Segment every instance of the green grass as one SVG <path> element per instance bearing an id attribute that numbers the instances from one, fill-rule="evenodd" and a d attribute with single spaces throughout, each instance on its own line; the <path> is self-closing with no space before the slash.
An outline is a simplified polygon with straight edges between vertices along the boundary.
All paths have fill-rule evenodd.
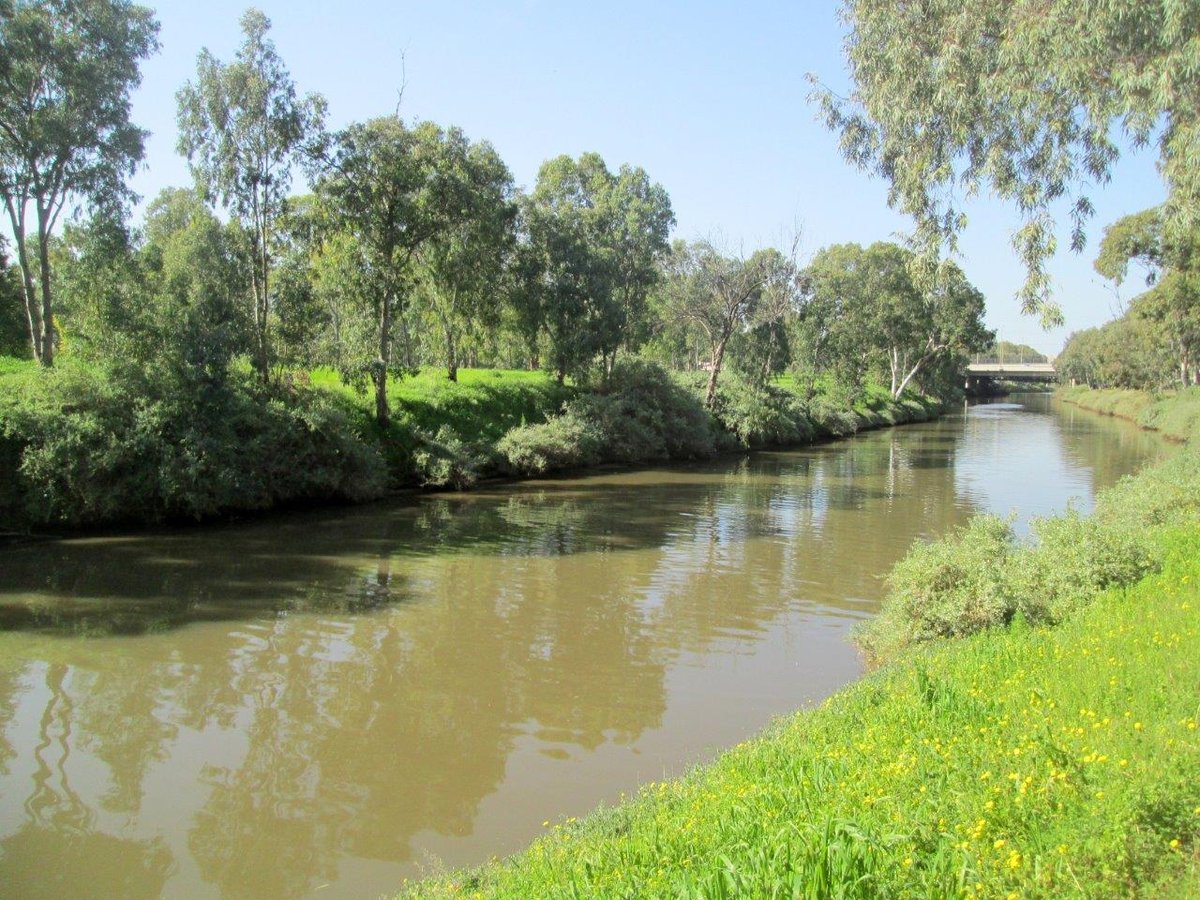
<path id="1" fill-rule="evenodd" d="M 1194 883 L 1200 829 L 1200 534 L 1193 525 L 1174 527 L 1161 538 L 1167 556 L 1163 570 L 1130 588 L 1110 591 L 1084 613 L 1059 628 L 1036 630 L 1019 625 L 917 652 L 840 693 L 817 710 L 795 715 L 680 780 L 650 785 L 623 806 L 557 825 L 527 851 L 505 862 L 407 887 L 411 896 L 568 897 L 600 896 L 809 897 L 1031 897 L 1155 895 L 1159 886 L 1182 890 Z"/>
<path id="2" fill-rule="evenodd" d="M 1112 389 L 1092 389 L 1085 387 L 1062 388 L 1057 394 L 1063 401 L 1091 411 L 1100 412 L 1133 421 L 1143 428 L 1156 431 L 1172 440 L 1185 442 L 1200 434 L 1200 387 L 1157 393 Z"/>
<path id="3" fill-rule="evenodd" d="M 1092 389 L 1084 386 L 1061 389 L 1057 395 L 1064 401 L 1088 410 L 1137 422 L 1140 415 L 1156 400 L 1151 394 L 1143 391 L 1123 389 Z"/>
<path id="4" fill-rule="evenodd" d="M 0 356 L 0 389 L 6 388 L 32 377 L 38 370 L 38 364 L 34 361 L 5 356 Z"/>
<path id="5" fill-rule="evenodd" d="M 396 415 L 427 434 L 435 434 L 444 426 L 450 427 L 465 441 L 494 443 L 512 428 L 525 424 L 539 423 L 560 410 L 563 403 L 575 395 L 575 388 L 558 386 L 550 374 L 540 371 L 476 369 L 459 369 L 457 382 L 450 382 L 443 369 L 429 368 L 414 376 L 389 379 L 389 397 Z M 313 384 L 351 397 L 368 414 L 374 414 L 373 392 L 358 392 L 342 383 L 337 373 L 326 369 L 318 369 L 311 374 Z"/>

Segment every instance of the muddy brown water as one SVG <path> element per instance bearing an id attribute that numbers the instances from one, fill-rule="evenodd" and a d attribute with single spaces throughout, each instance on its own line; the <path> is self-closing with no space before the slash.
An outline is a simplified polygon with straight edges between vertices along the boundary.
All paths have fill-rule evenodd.
<path id="1" fill-rule="evenodd" d="M 761 729 L 774 716 L 820 700 L 861 674 L 862 662 L 846 639 L 852 626 L 878 609 L 883 575 L 916 539 L 940 536 L 979 511 L 1017 512 L 1019 522 L 1075 504 L 1086 511 L 1095 492 L 1167 450 L 1158 440 L 1124 424 L 1034 398 L 970 407 L 932 423 L 866 434 L 841 443 L 694 465 L 541 481 L 230 525 L 59 541 L 0 550 L 0 894 L 15 897 L 370 897 L 396 889 L 403 878 L 515 852 L 552 823 L 684 770 Z"/>

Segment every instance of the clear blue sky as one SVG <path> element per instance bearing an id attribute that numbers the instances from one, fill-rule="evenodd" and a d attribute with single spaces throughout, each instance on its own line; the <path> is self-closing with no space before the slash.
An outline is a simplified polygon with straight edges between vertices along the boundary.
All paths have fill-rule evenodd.
<path id="1" fill-rule="evenodd" d="M 746 2 L 581 3 L 520 0 L 507 3 L 264 1 L 257 5 L 271 18 L 273 38 L 301 93 L 316 91 L 327 97 L 331 127 L 394 111 L 403 84 L 402 115 L 461 126 L 471 138 L 492 141 L 521 185 L 532 186 L 540 163 L 554 155 L 598 151 L 613 168 L 625 162 L 644 167 L 672 196 L 679 238 L 720 237 L 734 250 L 780 243 L 798 224 L 803 234 L 802 259 L 829 243 L 889 239 L 908 224 L 886 206 L 886 186 L 843 162 L 834 136 L 816 121 L 804 74 L 812 72 L 837 91 L 849 89 L 841 51 L 844 32 L 832 3 Z M 1102 227 L 1120 216 L 1160 202 L 1164 192 L 1149 152 L 1124 157 L 1109 187 L 1091 194 L 1098 210 L 1082 257 L 1063 250 L 1051 266 L 1068 326 L 1048 333 L 1020 313 L 1014 295 L 1023 273 L 1008 244 L 1016 213 L 998 203 L 982 201 L 973 207 L 960 263 L 988 300 L 988 324 L 1004 337 L 1056 354 L 1070 331 L 1102 323 L 1118 312 L 1118 297 L 1090 268 Z M 196 55 L 205 46 L 221 60 L 231 59 L 241 38 L 237 23 L 246 3 L 221 0 L 196 3 L 174 0 L 157 5 L 162 51 L 143 66 L 144 82 L 134 99 L 134 120 L 152 132 L 144 170 L 134 178 L 133 188 L 148 199 L 164 187 L 189 183 L 185 161 L 176 154 L 175 91 L 194 75 Z"/>

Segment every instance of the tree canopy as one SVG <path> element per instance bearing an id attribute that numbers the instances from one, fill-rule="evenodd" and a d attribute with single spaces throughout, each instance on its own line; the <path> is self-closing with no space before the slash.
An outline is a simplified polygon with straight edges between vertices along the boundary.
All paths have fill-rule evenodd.
<path id="1" fill-rule="evenodd" d="M 286 207 L 293 167 L 301 151 L 320 133 L 325 111 L 325 100 L 315 93 L 299 100 L 294 83 L 268 35 L 270 20 L 258 10 L 251 8 L 240 19 L 244 39 L 233 63 L 221 63 L 205 48 L 197 59 L 197 77 L 178 91 L 179 151 L 186 156 L 200 191 L 209 199 L 219 202 L 242 222 L 249 240 L 250 276 L 255 345 L 255 364 L 262 379 L 267 379 L 271 362 L 269 331 L 271 304 L 271 248 L 277 221 Z"/>
<path id="2" fill-rule="evenodd" d="M 74 198 L 94 207 L 120 208 L 130 196 L 125 180 L 143 156 L 145 133 L 130 121 L 130 93 L 141 82 L 139 63 L 157 49 L 158 24 L 149 9 L 124 0 L 0 0 L 0 193 L 12 228 L 22 280 L 26 319 L 34 356 L 47 366 L 53 363 L 55 335 L 50 239 L 66 206 Z"/>
<path id="3" fill-rule="evenodd" d="M 1078 251 L 1085 243 L 1085 225 L 1093 210 L 1088 186 L 1109 180 L 1122 138 L 1138 145 L 1155 141 L 1169 192 L 1163 219 L 1169 232 L 1192 230 L 1200 220 L 1200 44 L 1194 39 L 1200 24 L 1200 5 L 1191 2 L 1081 3 L 1076 0 L 983 0 L 967 4 L 951 0 L 844 0 L 842 14 L 850 28 L 845 48 L 855 88 L 847 98 L 821 87 L 816 92 L 826 124 L 840 133 L 844 153 L 853 163 L 883 176 L 890 184 L 889 202 L 915 219 L 917 244 L 928 254 L 953 247 L 965 223 L 964 201 L 987 189 L 1015 205 L 1022 219 L 1013 243 L 1028 272 L 1019 295 L 1024 311 L 1040 313 L 1046 323 L 1058 322 L 1062 315 L 1052 301 L 1045 261 L 1057 248 L 1055 213 L 1065 207 L 1071 223 L 1071 246 Z"/>

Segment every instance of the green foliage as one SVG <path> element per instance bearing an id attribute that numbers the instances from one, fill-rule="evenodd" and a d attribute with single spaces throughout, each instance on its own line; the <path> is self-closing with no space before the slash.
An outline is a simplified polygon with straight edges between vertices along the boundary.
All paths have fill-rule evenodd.
<path id="1" fill-rule="evenodd" d="M 372 498 L 382 492 L 384 473 L 380 454 L 356 435 L 344 405 L 324 394 L 299 389 L 269 395 L 235 381 L 222 390 L 165 392 L 150 384 L 108 376 L 100 369 L 69 365 L 52 375 L 28 380 L 0 398 L 0 427 L 12 481 L 0 515 L 8 522 L 30 526 L 78 526 L 118 521 L 146 521 L 207 517 L 234 510 L 264 509 L 288 501 Z"/>
<path id="2" fill-rule="evenodd" d="M 457 490 L 469 488 L 475 484 L 488 461 L 486 451 L 478 445 L 465 442 L 450 425 L 442 425 L 433 437 L 423 439 L 414 454 L 414 463 L 421 485 L 427 487 L 450 487 Z"/>
<path id="3" fill-rule="evenodd" d="M 624 166 L 614 175 L 597 153 L 585 153 L 576 161 L 565 155 L 546 161 L 539 171 L 536 187 L 523 204 L 524 247 L 520 253 L 519 307 L 527 329 L 547 336 L 552 366 L 560 381 L 568 375 L 581 375 L 599 356 L 605 375 L 611 373 L 617 349 L 629 345 L 642 327 L 647 295 L 659 278 L 658 263 L 667 250 L 667 236 L 675 221 L 668 195 L 660 185 L 651 182 L 643 169 Z"/>
<path id="4" fill-rule="evenodd" d="M 616 369 L 603 392 L 584 394 L 564 406 L 562 414 L 539 425 L 527 425 L 510 431 L 496 446 L 506 470 L 514 474 L 540 474 L 554 469 L 579 467 L 603 461 L 628 463 L 703 458 L 716 453 L 717 435 L 713 422 L 692 393 L 674 383 L 664 371 L 651 363 L 629 362 Z"/>
<path id="5" fill-rule="evenodd" d="M 1078 251 L 1085 242 L 1084 224 L 1094 209 L 1085 192 L 1108 177 L 1118 156 L 1119 134 L 1136 144 L 1155 142 L 1169 192 L 1164 215 L 1168 231 L 1190 231 L 1200 218 L 1200 171 L 1195 164 L 1200 131 L 1196 116 L 1195 9 L 1189 4 L 1157 3 L 1080 4 L 1074 0 L 985 0 L 965 6 L 944 0 L 915 4 L 881 0 L 844 0 L 843 14 L 851 29 L 845 46 L 855 88 L 847 98 L 823 88 L 816 93 L 827 124 L 840 134 L 847 159 L 889 180 L 891 203 L 916 219 L 918 243 L 931 254 L 954 241 L 966 222 L 964 199 L 989 190 L 1015 205 L 1024 219 L 1013 243 L 1029 274 L 1020 295 L 1023 308 L 1053 322 L 1062 317 L 1050 301 L 1045 261 L 1056 249 L 1053 214 L 1065 202 L 1073 225 L 1071 244 Z"/>
<path id="6" fill-rule="evenodd" d="M 715 409 L 717 387 L 729 344 L 736 332 L 764 329 L 770 334 L 781 322 L 793 303 L 795 291 L 795 268 L 791 261 L 775 249 L 761 250 L 747 258 L 727 255 L 705 240 L 691 244 L 679 241 L 674 246 L 667 262 L 666 280 L 661 293 L 659 313 L 668 327 L 690 329 L 699 337 L 698 343 L 706 350 L 709 375 L 704 401 L 708 409 Z"/>
<path id="7" fill-rule="evenodd" d="M 122 0 L 64 0 L 55 3 L 6 1 L 0 5 L 0 117 L 0 195 L 4 200 L 22 274 L 22 287 L 33 356 L 51 366 L 55 350 L 55 314 L 49 241 L 68 200 L 84 200 L 93 208 L 111 212 L 123 207 L 132 194 L 124 183 L 143 156 L 145 133 L 130 121 L 130 95 L 140 82 L 139 63 L 157 50 L 158 25 L 150 9 Z"/>
<path id="8" fill-rule="evenodd" d="M 879 615 L 859 631 L 856 639 L 874 658 L 888 658 L 913 645 L 940 638 L 966 635 L 1010 622 L 1018 614 L 1028 623 L 1057 624 L 1090 603 L 1107 587 L 1133 583 L 1158 565 L 1152 528 L 1200 522 L 1200 450 L 1188 449 L 1167 463 L 1127 479 L 1098 497 L 1096 515 L 1083 519 L 1075 511 L 1033 522 L 1034 541 L 1019 543 L 1006 523 L 993 516 L 978 516 L 958 532 L 939 541 L 914 547 L 889 575 L 890 590 Z"/>
<path id="9" fill-rule="evenodd" d="M 723 429 L 735 436 L 743 447 L 782 446 L 810 443 L 818 432 L 818 426 L 810 417 L 809 406 L 795 393 L 774 385 L 757 385 L 731 372 L 718 386 L 713 413 Z"/>
<path id="10" fill-rule="evenodd" d="M 1200 732 L 1193 686 L 1200 677 L 1200 539 L 1193 524 L 1164 534 L 1165 568 L 1128 589 L 1109 591 L 1058 629 L 1011 627 L 928 647 L 845 689 L 817 709 L 795 714 L 680 779 L 647 785 L 630 801 L 584 818 L 559 822 L 526 851 L 502 862 L 413 884 L 401 896 L 442 897 L 643 896 L 732 897 L 1074 897 L 1181 896 L 1175 886 L 1194 881 L 1194 857 L 1200 845 Z M 1002 543 L 1003 522 L 988 533 Z"/>
<path id="11" fill-rule="evenodd" d="M 1008 573 L 1009 558 L 1016 552 L 1014 536 L 1009 524 L 996 516 L 977 516 L 955 534 L 936 542 L 917 545 L 894 567 L 889 576 L 889 592 L 880 614 L 859 631 L 855 639 L 874 658 L 886 658 L 909 645 L 941 638 L 961 636 L 1008 623 L 1018 608 Z"/>
<path id="12" fill-rule="evenodd" d="M 995 341 L 987 348 L 972 355 L 970 361 L 974 363 L 1045 363 L 1049 361 L 1047 356 L 1031 346 L 1004 340 Z"/>
<path id="13" fill-rule="evenodd" d="M 232 63 L 221 63 L 206 48 L 198 55 L 196 81 L 187 83 L 177 94 L 179 135 L 178 150 L 186 156 L 200 192 L 210 201 L 219 201 L 242 225 L 248 240 L 246 294 L 252 301 L 248 319 L 253 323 L 254 361 L 261 379 L 267 380 L 273 360 L 268 338 L 273 301 L 271 289 L 272 261 L 277 223 L 286 208 L 292 168 L 300 152 L 321 132 L 326 102 L 314 93 L 298 101 L 291 77 L 267 34 L 272 24 L 261 11 L 250 7 L 239 20 L 244 39 Z"/>
<path id="14" fill-rule="evenodd" d="M 520 426 L 510 431 L 497 443 L 497 451 L 503 460 L 503 467 L 515 475 L 538 475 L 553 471 L 593 465 L 600 461 L 603 438 L 595 421 L 588 417 L 588 411 L 568 404 L 560 414 L 541 424 Z"/>

